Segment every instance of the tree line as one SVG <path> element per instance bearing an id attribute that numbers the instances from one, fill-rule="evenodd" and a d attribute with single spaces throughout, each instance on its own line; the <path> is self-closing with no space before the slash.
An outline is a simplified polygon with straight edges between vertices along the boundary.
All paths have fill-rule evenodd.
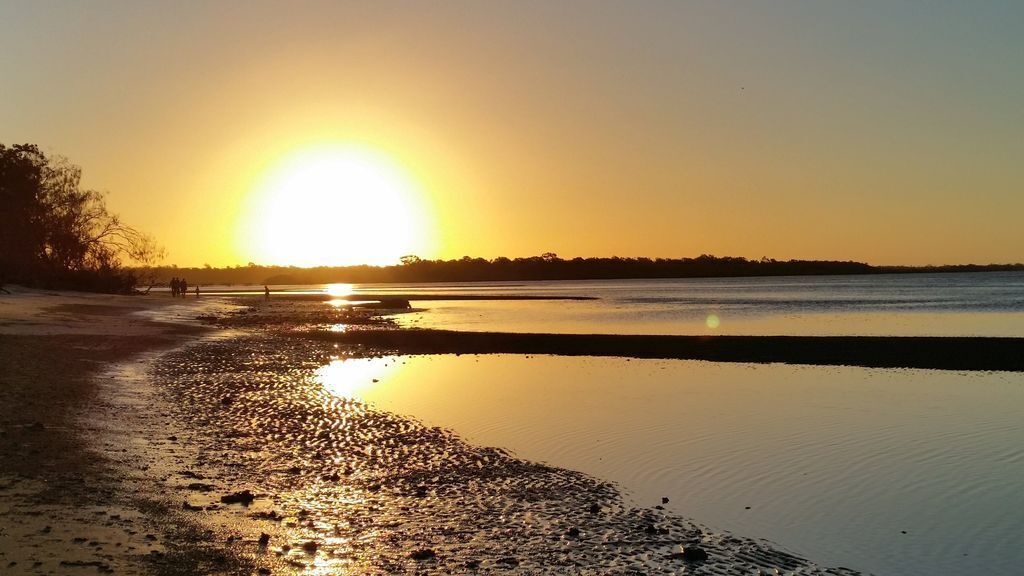
<path id="1" fill-rule="evenodd" d="M 151 264 L 162 257 L 163 251 L 149 236 L 126 224 L 115 214 L 109 211 L 102 192 L 81 188 L 81 168 L 60 156 L 48 156 L 33 144 L 0 145 L 0 285 L 9 282 L 39 287 L 125 293 L 134 289 L 144 269 L 125 267 L 128 263 Z"/>
<path id="2" fill-rule="evenodd" d="M 153 276 L 159 280 L 166 281 L 175 276 L 185 276 L 191 283 L 210 284 L 270 284 L 383 283 L 556 280 L 677 278 L 874 274 L 884 273 L 1024 270 L 1023 264 L 977 266 L 903 267 L 879 267 L 860 262 L 842 261 L 752 259 L 706 255 L 689 258 L 630 258 L 616 257 L 563 259 L 552 253 L 546 253 L 539 256 L 516 258 L 501 257 L 492 259 L 466 257 L 450 260 L 429 260 L 410 255 L 403 257 L 401 264 L 389 266 L 295 267 L 250 265 L 221 268 L 205 267 L 195 268 L 164 267 L 151 270 Z"/>

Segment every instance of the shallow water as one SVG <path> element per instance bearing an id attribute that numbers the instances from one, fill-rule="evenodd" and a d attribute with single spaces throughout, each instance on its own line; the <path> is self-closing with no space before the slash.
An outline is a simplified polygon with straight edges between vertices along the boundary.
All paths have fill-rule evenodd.
<path id="1" fill-rule="evenodd" d="M 681 361 L 505 356 L 426 357 L 335 360 L 316 371 L 326 389 L 339 396 L 359 398 L 385 410 L 413 416 L 432 426 L 450 427 L 472 443 L 509 448 L 519 456 L 585 472 L 619 483 L 638 504 L 652 507 L 668 496 L 668 507 L 711 526 L 769 540 L 821 562 L 884 574 L 1015 573 L 1024 561 L 1024 536 L 1019 529 L 1019 511 L 1023 509 L 1024 429 L 1019 423 L 1019 408 L 1024 402 L 1024 376 L 1017 374 L 731 364 Z"/>
<path id="2" fill-rule="evenodd" d="M 455 285 L 355 286 L 356 292 L 495 294 L 591 296 L 599 299 L 588 301 L 431 301 L 420 304 L 428 310 L 401 318 L 404 325 L 457 330 L 566 333 L 789 335 L 1010 336 L 1024 336 L 1024 273 L 937 274 L 803 277 L 535 282 L 480 285 L 469 283 Z"/>

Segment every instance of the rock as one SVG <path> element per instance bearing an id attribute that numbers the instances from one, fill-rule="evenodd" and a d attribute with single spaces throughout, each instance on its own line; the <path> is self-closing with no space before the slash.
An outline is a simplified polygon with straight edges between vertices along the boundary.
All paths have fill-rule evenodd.
<path id="1" fill-rule="evenodd" d="M 589 512 L 593 514 L 598 514 L 601 510 L 601 508 L 596 502 L 589 507 Z"/>
<path id="2" fill-rule="evenodd" d="M 267 547 L 271 538 L 269 534 L 263 533 L 261 532 L 260 536 L 258 540 L 258 545 L 263 548 Z"/>
<path id="3" fill-rule="evenodd" d="M 580 536 L 580 531 L 577 527 L 573 527 L 568 530 L 567 534 L 570 538 L 571 537 L 575 538 Z"/>
<path id="4" fill-rule="evenodd" d="M 420 549 L 412 552 L 409 556 L 412 560 L 423 561 L 434 559 L 436 558 L 436 553 L 431 549 Z"/>
<path id="5" fill-rule="evenodd" d="M 668 497 L 663 497 L 661 498 L 661 502 L 662 504 L 666 504 L 670 501 Z"/>
<path id="6" fill-rule="evenodd" d="M 247 506 L 254 501 L 255 497 L 249 490 L 242 490 L 244 491 L 236 492 L 231 494 L 225 495 L 220 498 L 220 501 L 225 504 L 230 504 L 239 503 L 245 506 Z"/>
<path id="7" fill-rule="evenodd" d="M 268 576 L 271 574 L 271 570 L 268 568 L 262 567 L 257 570 L 257 574 L 261 576 Z"/>
<path id="8" fill-rule="evenodd" d="M 656 526 L 652 524 L 649 524 L 644 527 L 645 534 L 646 533 L 651 535 L 658 534 L 658 530 Z"/>
<path id="9" fill-rule="evenodd" d="M 232 397 L 228 396 L 225 396 L 221 398 L 220 403 L 225 406 L 231 405 L 234 401 Z"/>
<path id="10" fill-rule="evenodd" d="M 302 548 L 305 552 L 309 554 L 314 554 L 317 552 L 319 545 L 316 541 L 308 541 L 303 544 Z"/>
<path id="11" fill-rule="evenodd" d="M 496 561 L 498 564 L 502 564 L 510 566 L 519 566 L 519 560 L 513 557 L 505 557 L 499 559 Z"/>
<path id="12" fill-rule="evenodd" d="M 183 509 L 189 511 L 199 511 L 204 510 L 202 506 L 191 505 L 188 501 L 184 501 L 183 505 Z"/>
<path id="13" fill-rule="evenodd" d="M 188 484 L 186 488 L 193 491 L 208 492 L 213 491 L 215 487 L 210 484 L 196 482 Z"/>
<path id="14" fill-rule="evenodd" d="M 695 546 L 686 546 L 682 552 L 673 553 L 671 556 L 672 559 L 683 560 L 687 562 L 702 562 L 707 560 L 708 556 L 707 552 L 700 548 Z"/>

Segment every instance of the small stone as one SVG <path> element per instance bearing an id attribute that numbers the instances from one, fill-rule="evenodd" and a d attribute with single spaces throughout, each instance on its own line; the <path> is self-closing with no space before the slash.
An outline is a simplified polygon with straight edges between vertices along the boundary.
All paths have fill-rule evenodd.
<path id="1" fill-rule="evenodd" d="M 575 538 L 580 536 L 580 531 L 577 527 L 573 527 L 568 530 L 567 534 L 570 538 L 571 537 Z"/>
<path id="2" fill-rule="evenodd" d="M 420 549 L 412 552 L 409 556 L 411 559 L 419 561 L 424 561 L 434 559 L 436 558 L 436 553 L 431 549 Z"/>
<path id="3" fill-rule="evenodd" d="M 319 545 L 316 541 L 308 541 L 303 544 L 302 548 L 305 552 L 309 554 L 314 554 L 317 552 Z"/>
<path id="4" fill-rule="evenodd" d="M 689 562 L 700 562 L 708 560 L 708 553 L 699 547 L 691 546 L 686 546 L 682 552 L 675 553 L 671 555 L 671 559 L 680 559 Z"/>
<path id="5" fill-rule="evenodd" d="M 661 498 L 661 502 L 662 504 L 666 504 L 670 501 L 668 497 L 663 497 Z"/>
<path id="6" fill-rule="evenodd" d="M 246 490 L 230 494 L 220 497 L 220 501 L 225 504 L 230 504 L 239 503 L 245 506 L 247 506 L 253 502 L 255 498 L 251 491 Z"/>
<path id="7" fill-rule="evenodd" d="M 269 534 L 261 533 L 258 541 L 258 545 L 263 548 L 267 547 L 271 538 Z"/>
<path id="8" fill-rule="evenodd" d="M 589 507 L 589 512 L 593 514 L 598 514 L 601 510 L 601 508 L 596 502 Z"/>

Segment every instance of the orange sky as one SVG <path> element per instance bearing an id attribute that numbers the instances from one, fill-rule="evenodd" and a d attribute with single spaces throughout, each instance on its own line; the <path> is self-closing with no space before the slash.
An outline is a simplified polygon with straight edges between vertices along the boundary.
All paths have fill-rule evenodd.
<path id="1" fill-rule="evenodd" d="M 421 235 L 409 250 L 423 257 L 558 255 L 695 256 L 704 253 L 753 257 L 852 259 L 884 264 L 1023 261 L 1024 47 L 1019 4 L 897 6 L 887 3 L 592 2 L 544 3 L 170 3 L 4 3 L 0 12 L 0 143 L 32 142 L 83 165 L 87 186 L 108 191 L 111 208 L 168 246 L 168 261 L 181 265 L 301 262 L 257 247 L 252 235 L 263 234 L 255 201 L 285 159 L 327 147 L 370 150 L 401 172 L 416 200 Z M 312 203 L 307 209 L 324 223 L 324 206 L 365 223 L 365 244 L 344 241 L 332 263 L 389 260 L 366 247 L 397 233 L 387 211 L 364 199 L 350 204 Z M 326 246 L 342 237 L 304 239 Z"/>

